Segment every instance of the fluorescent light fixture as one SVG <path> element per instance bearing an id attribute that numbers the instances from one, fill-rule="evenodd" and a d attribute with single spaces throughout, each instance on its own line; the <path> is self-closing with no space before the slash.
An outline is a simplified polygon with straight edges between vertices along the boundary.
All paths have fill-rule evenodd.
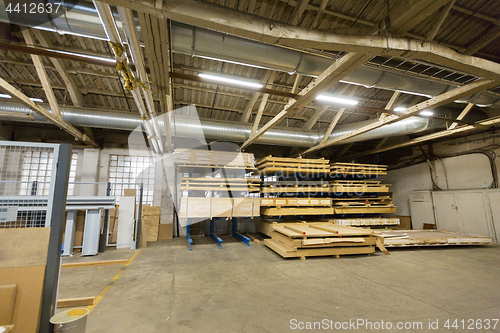
<path id="1" fill-rule="evenodd" d="M 0 98 L 4 98 L 9 99 L 11 98 L 11 96 L 7 94 L 0 94 Z"/>
<path id="2" fill-rule="evenodd" d="M 401 106 L 399 107 L 397 107 L 393 109 L 393 111 L 398 112 L 402 112 L 406 111 L 406 108 Z"/>
<path id="3" fill-rule="evenodd" d="M 339 104 L 356 105 L 358 104 L 358 101 L 354 100 L 346 99 L 332 96 L 324 95 L 318 95 L 316 98 L 316 100 L 325 101 Z"/>
<path id="4" fill-rule="evenodd" d="M 422 116 L 432 116 L 434 113 L 431 111 L 423 110 L 425 111 L 421 111 L 420 114 Z"/>
<path id="5" fill-rule="evenodd" d="M 36 102 L 43 103 L 43 100 L 39 98 L 29 98 L 31 101 Z"/>
<path id="6" fill-rule="evenodd" d="M 246 81 L 220 76 L 202 73 L 201 72 L 198 76 L 205 79 L 212 81 L 214 81 L 226 83 L 243 86 L 255 88 L 262 88 L 263 86 L 262 84 L 254 82 Z"/>

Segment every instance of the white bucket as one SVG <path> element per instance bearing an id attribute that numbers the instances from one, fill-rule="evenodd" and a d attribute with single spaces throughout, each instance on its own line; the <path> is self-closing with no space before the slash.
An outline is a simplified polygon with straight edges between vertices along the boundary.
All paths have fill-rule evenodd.
<path id="1" fill-rule="evenodd" d="M 85 333 L 87 317 L 89 310 L 84 308 L 78 308 L 64 311 L 53 316 L 50 320 L 54 327 L 53 333 Z"/>

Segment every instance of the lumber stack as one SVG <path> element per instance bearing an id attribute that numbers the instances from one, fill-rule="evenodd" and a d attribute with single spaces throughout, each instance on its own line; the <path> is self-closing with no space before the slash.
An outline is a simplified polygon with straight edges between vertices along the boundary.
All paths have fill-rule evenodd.
<path id="1" fill-rule="evenodd" d="M 355 218 L 335 219 L 331 220 L 337 224 L 347 226 L 360 226 L 364 227 L 365 226 L 369 227 L 376 226 L 392 226 L 400 224 L 400 219 L 397 217 L 390 217 L 386 218 L 379 217 L 375 218 Z"/>
<path id="2" fill-rule="evenodd" d="M 217 168 L 255 169 L 255 160 L 254 155 L 250 153 L 234 152 L 221 151 L 204 149 L 188 149 L 178 148 L 173 152 L 174 163 L 179 166 L 193 167 L 206 166 Z"/>
<path id="3" fill-rule="evenodd" d="M 295 174 L 310 175 L 326 175 L 329 171 L 329 160 L 325 160 L 324 158 L 316 159 L 290 158 L 274 157 L 270 155 L 258 161 L 256 164 L 257 171 L 259 175 L 264 176 L 280 173 L 281 176 L 285 177 L 289 177 Z"/>
<path id="4" fill-rule="evenodd" d="M 492 238 L 483 236 L 463 234 L 453 232 L 437 230 L 391 230 L 389 231 L 385 231 L 377 232 L 377 235 L 383 238 L 386 246 L 398 247 L 417 246 L 442 246 L 465 245 L 489 245 L 493 244 Z"/>
<path id="5" fill-rule="evenodd" d="M 371 178 L 376 177 L 387 174 L 387 165 L 364 164 L 352 163 L 343 163 L 337 162 L 330 165 L 330 175 L 335 178 L 345 178 L 349 177 L 366 178 Z"/>
<path id="6" fill-rule="evenodd" d="M 384 253 L 388 254 L 379 238 L 375 235 L 373 230 L 342 226 L 331 223 L 290 223 L 282 225 L 273 225 L 272 230 L 271 239 L 265 239 L 264 244 L 284 258 L 300 257 L 303 261 L 306 257 L 315 256 L 335 256 L 351 254 L 369 254 L 375 252 L 375 246 L 378 246 Z"/>
<path id="7" fill-rule="evenodd" d="M 253 194 L 260 191 L 261 179 L 249 175 L 248 171 L 255 171 L 255 159 L 253 154 L 247 153 L 194 149 L 177 149 L 174 153 L 174 159 L 178 171 L 181 175 L 180 182 L 181 195 L 178 213 L 179 218 L 186 219 L 196 218 L 206 219 L 218 217 L 252 217 L 260 215 L 260 199 Z"/>

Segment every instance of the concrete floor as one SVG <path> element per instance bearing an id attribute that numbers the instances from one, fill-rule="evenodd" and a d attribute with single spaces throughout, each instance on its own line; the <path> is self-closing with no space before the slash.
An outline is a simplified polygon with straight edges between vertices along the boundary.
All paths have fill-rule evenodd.
<path id="1" fill-rule="evenodd" d="M 423 329 L 393 329 L 392 332 L 428 332 L 429 318 L 434 322 L 439 319 L 439 328 L 433 332 L 466 331 L 442 328 L 447 319 L 500 319 L 500 246 L 403 249 L 391 249 L 389 257 L 382 254 L 320 258 L 310 258 L 306 261 L 282 258 L 263 245 L 252 243 L 250 248 L 230 237 L 224 237 L 224 249 L 220 249 L 208 238 L 197 240 L 193 251 L 187 251 L 185 238 L 150 243 L 150 247 L 142 250 L 89 315 L 86 333 L 107 332 L 176 332 L 293 332 L 290 321 L 311 322 L 327 319 L 336 322 L 364 319 L 374 322 L 422 322 Z M 59 298 L 72 297 L 97 296 L 123 265 L 62 269 Z M 111 250 L 92 258 L 65 258 L 65 262 L 73 260 L 105 260 L 131 257 L 132 252 Z M 372 331 L 362 324 L 356 332 Z M 493 331 L 500 332 L 500 324 Z"/>

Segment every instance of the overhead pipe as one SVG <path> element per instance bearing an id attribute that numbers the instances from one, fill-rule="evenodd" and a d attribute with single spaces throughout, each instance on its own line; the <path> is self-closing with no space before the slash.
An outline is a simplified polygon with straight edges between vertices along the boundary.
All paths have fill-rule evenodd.
<path id="1" fill-rule="evenodd" d="M 133 18 L 132 11 L 129 9 L 118 7 L 118 11 L 129 47 L 132 62 L 136 67 L 137 73 L 142 84 L 138 88 L 145 97 L 147 108 L 149 115 L 151 125 L 152 124 L 154 132 L 158 139 L 158 144 L 160 147 L 160 151 L 163 151 L 163 145 L 161 141 L 162 136 L 156 118 L 157 115 L 149 81 L 144 64 L 144 60 L 141 52 L 139 48 L 139 40 L 137 36 L 136 25 Z"/>
<path id="2" fill-rule="evenodd" d="M 175 133 L 179 137 L 189 138 L 197 131 L 201 129 L 207 139 L 225 140 L 235 142 L 244 142 L 251 135 L 251 124 L 194 119 L 176 115 L 171 124 L 171 133 Z M 138 114 L 92 109 L 91 113 L 87 108 L 70 107 L 66 106 L 63 113 L 63 119 L 74 126 L 78 126 L 131 131 L 140 126 L 147 126 L 147 122 L 143 122 Z M 413 117 L 388 125 L 384 126 L 342 142 L 347 143 L 404 135 L 414 134 L 443 127 L 444 121 Z M 259 144 L 302 147 L 311 147 L 319 143 L 323 136 L 325 131 L 317 131 L 294 128 L 273 128 L 267 132 L 255 142 Z M 0 120 L 44 123 L 48 123 L 46 119 L 42 118 L 20 103 L 8 101 L 0 101 Z M 332 139 L 372 123 L 377 119 L 342 125 L 338 125 L 328 138 Z M 435 109 L 436 114 L 448 117 L 456 116 L 458 112 L 445 108 Z M 164 129 L 163 117 L 157 117 L 160 128 Z M 44 104 L 45 109 L 50 110 L 48 105 Z M 24 119 L 18 116 L 24 114 Z M 32 119 L 25 119 L 32 116 Z"/>
<path id="3" fill-rule="evenodd" d="M 334 59 L 263 43 L 210 30 L 172 22 L 172 52 L 177 53 L 270 69 L 309 76 L 317 76 L 332 64 Z M 455 88 L 455 85 L 449 85 L 399 73 L 395 73 L 365 66 L 358 68 L 342 80 L 347 83 L 382 89 L 432 97 Z M 29 21 L 31 16 L 23 17 L 27 21 L 11 22 L 20 25 L 66 33 L 101 39 L 107 39 L 106 33 L 97 15 L 97 11 L 91 1 L 85 0 L 80 0 L 72 10 L 66 10 L 64 15 L 59 16 L 50 21 L 50 17 L 45 20 L 49 23 L 41 25 Z M 500 100 L 497 96 L 486 92 L 482 92 L 466 98 L 463 102 L 475 104 L 479 106 L 500 107 Z M 0 22 L 9 22 L 7 17 L 0 15 Z M 4 0 L 0 0 L 0 6 L 5 5 Z M 118 30 L 123 32 L 123 28 L 118 24 Z"/>
<path id="4" fill-rule="evenodd" d="M 111 42 L 112 46 L 117 62 L 121 67 L 121 73 L 125 80 L 125 86 L 130 89 L 143 121 L 145 130 L 152 145 L 155 152 L 159 153 L 163 151 L 158 141 L 161 137 L 155 131 L 148 120 L 148 113 L 144 104 L 141 92 L 135 81 L 135 79 L 129 71 L 127 67 L 123 46 L 114 18 L 109 5 L 95 0 L 93 2 L 96 9 L 109 42 Z"/>

